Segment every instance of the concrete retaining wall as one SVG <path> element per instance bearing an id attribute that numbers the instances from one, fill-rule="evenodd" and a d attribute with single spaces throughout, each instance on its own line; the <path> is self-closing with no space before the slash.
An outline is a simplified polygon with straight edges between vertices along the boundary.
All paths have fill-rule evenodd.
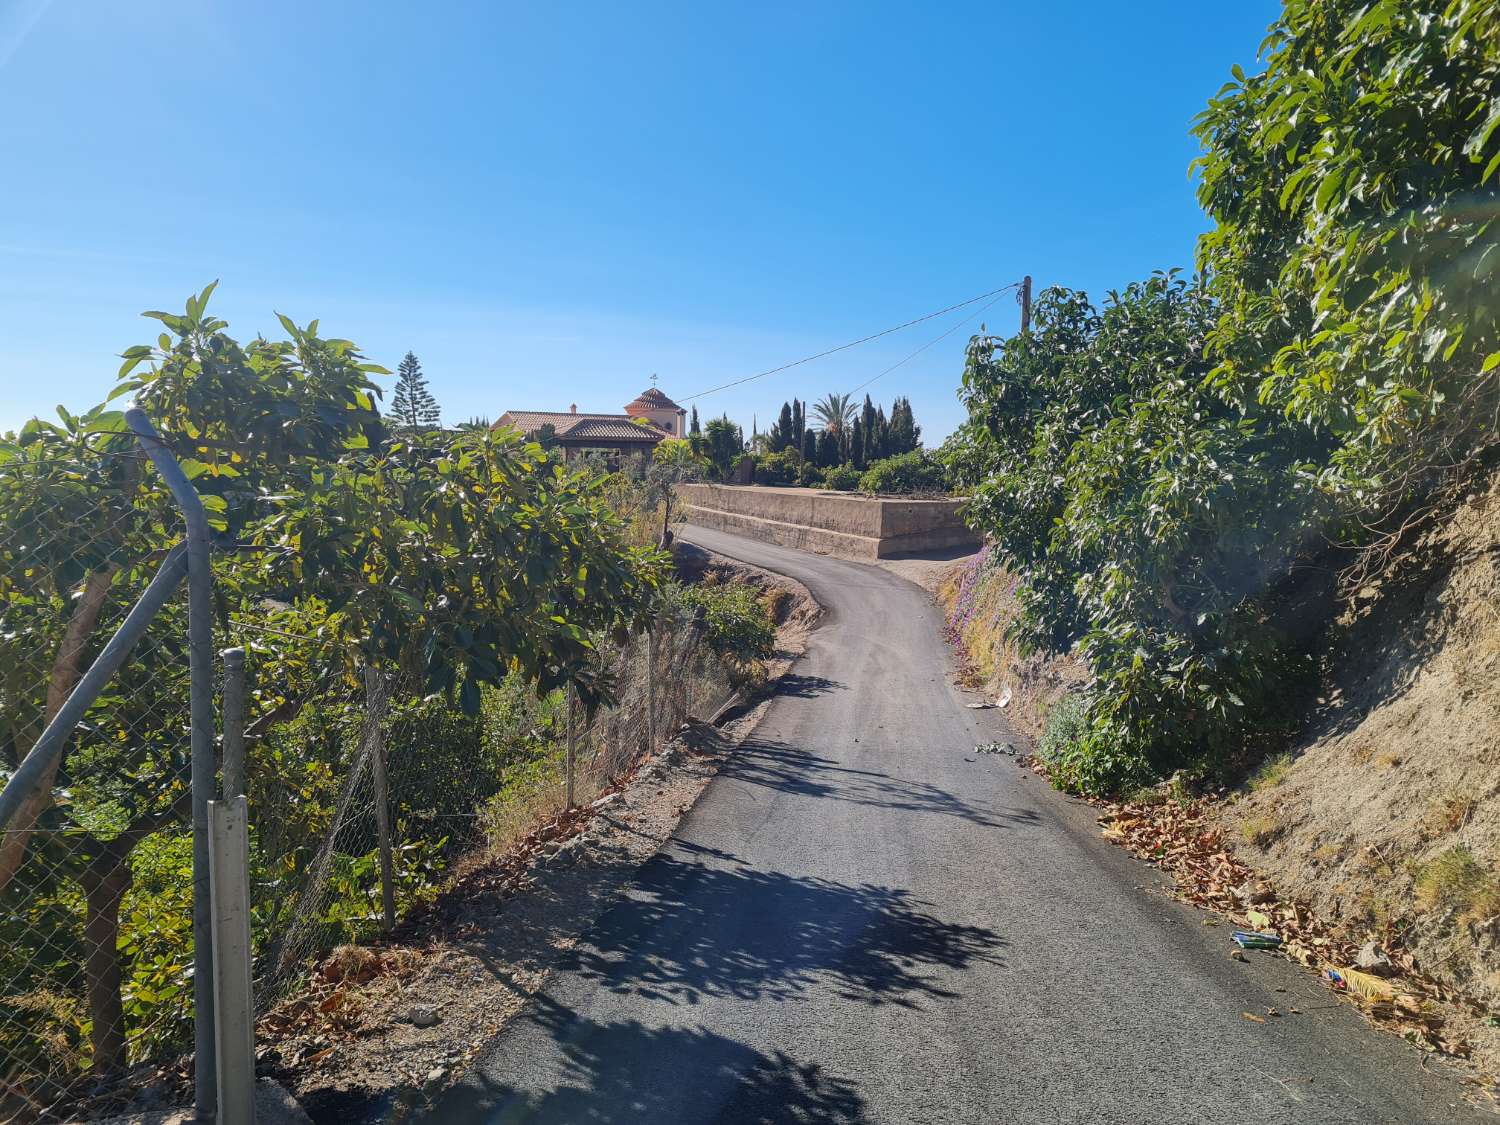
<path id="1" fill-rule="evenodd" d="M 703 484 L 678 485 L 688 520 L 694 524 L 822 554 L 866 560 L 978 545 L 976 538 L 957 517 L 960 500 L 885 499 L 813 489 Z"/>

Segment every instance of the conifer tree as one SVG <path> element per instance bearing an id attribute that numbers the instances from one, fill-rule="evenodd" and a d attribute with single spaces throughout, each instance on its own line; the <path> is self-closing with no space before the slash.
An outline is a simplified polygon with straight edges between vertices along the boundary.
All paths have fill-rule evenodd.
<path id="1" fill-rule="evenodd" d="M 440 407 L 430 392 L 418 358 L 409 350 L 399 364 L 391 409 L 391 417 L 397 429 L 411 432 L 435 429 L 440 425 Z"/>
<path id="2" fill-rule="evenodd" d="M 788 403 L 784 402 L 780 410 L 778 420 L 771 432 L 771 446 L 772 452 L 780 452 L 788 448 L 792 444 L 794 437 L 792 406 Z"/>
<path id="3" fill-rule="evenodd" d="M 701 431 L 698 414 L 695 403 L 691 409 L 689 432 L 692 435 L 700 435 Z"/>

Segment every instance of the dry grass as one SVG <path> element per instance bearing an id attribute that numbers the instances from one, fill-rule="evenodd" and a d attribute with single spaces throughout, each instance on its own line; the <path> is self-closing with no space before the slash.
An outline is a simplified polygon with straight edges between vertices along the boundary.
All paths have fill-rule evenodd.
<path id="1" fill-rule="evenodd" d="M 1280 753 L 1267 758 L 1249 779 L 1248 788 L 1253 793 L 1261 792 L 1279 785 L 1285 780 L 1292 763 L 1292 759 L 1290 753 Z"/>
<path id="2" fill-rule="evenodd" d="M 1458 845 L 1445 850 L 1430 860 L 1417 866 L 1414 875 L 1414 888 L 1419 905 L 1428 912 L 1453 911 L 1461 920 L 1476 920 L 1500 914 L 1500 882 L 1489 868 L 1480 862 L 1466 846 Z"/>
<path id="3" fill-rule="evenodd" d="M 1399 754 L 1391 753 L 1382 753 L 1374 758 L 1374 764 L 1377 768 L 1384 769 L 1394 769 L 1398 767 L 1402 764 L 1402 758 Z"/>
<path id="4" fill-rule="evenodd" d="M 1282 833 L 1283 827 L 1277 818 L 1271 813 L 1255 813 L 1245 818 L 1241 825 L 1241 832 L 1246 842 L 1257 847 L 1266 847 Z"/>
<path id="5" fill-rule="evenodd" d="M 1478 798 L 1466 790 L 1453 790 L 1446 795 L 1435 798 L 1427 804 L 1421 822 L 1421 832 L 1427 838 L 1434 838 L 1457 831 L 1468 823 L 1479 806 Z"/>

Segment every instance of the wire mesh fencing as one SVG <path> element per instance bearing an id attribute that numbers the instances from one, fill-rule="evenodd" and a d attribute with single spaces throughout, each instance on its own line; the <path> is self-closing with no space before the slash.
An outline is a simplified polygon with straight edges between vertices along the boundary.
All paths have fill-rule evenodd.
<path id="1" fill-rule="evenodd" d="M 540 697 L 517 678 L 483 691 L 478 715 L 466 715 L 442 699 L 426 698 L 397 680 L 374 698 L 366 685 L 323 694 L 293 721 L 269 732 L 258 757 L 265 765 L 249 779 L 253 849 L 259 858 L 254 889 L 257 935 L 256 987 L 258 1007 L 267 1011 L 316 970 L 318 960 L 339 946 L 376 940 L 388 926 L 384 890 L 389 887 L 396 921 L 435 896 L 456 866 L 477 853 L 502 853 L 538 824 L 568 807 L 592 801 L 693 719 L 709 719 L 739 694 L 737 672 L 704 643 L 704 629 L 690 611 L 679 610 L 604 658 L 605 678 L 613 685 L 612 702 L 587 715 L 563 689 Z M 382 878 L 380 808 L 388 813 L 389 878 Z"/>
<path id="2" fill-rule="evenodd" d="M 215 646 L 244 650 L 251 719 L 245 733 L 249 831 L 250 930 L 255 1007 L 263 1014 L 297 990 L 337 946 L 371 942 L 436 894 L 466 857 L 503 851 L 569 803 L 591 802 L 691 719 L 709 719 L 736 695 L 739 669 L 715 655 L 693 610 L 676 605 L 651 629 L 618 646 L 600 639 L 598 673 L 611 699 L 588 715 L 564 689 L 539 696 L 518 674 L 484 689 L 474 715 L 399 678 L 365 676 L 306 612 L 268 602 L 235 603 L 225 591 L 217 607 Z M 0 833 L 0 1125 L 33 1125 L 182 1100 L 193 1072 L 195 1015 L 192 717 L 187 589 L 180 585 L 163 602 L 68 738 L 57 765 Z M 152 471 L 127 437 L 75 445 L 66 458 L 44 459 L 0 442 L 0 731 L 0 787 L 11 781 L 42 733 L 159 574 L 178 575 L 182 555 L 156 546 L 177 536 L 178 516 L 159 492 L 143 502 L 139 475 Z"/>
<path id="3" fill-rule="evenodd" d="M 179 1055 L 192 1041 L 189 695 L 185 590 L 179 588 L 158 612 L 108 687 L 92 701 L 58 761 L 0 831 L 0 1122 L 37 1120 L 54 1106 L 88 1099 L 104 1076 L 120 1074 L 145 1059 Z M 109 447 L 81 443 L 67 459 L 28 458 L 14 448 L 0 450 L 0 500 L 8 504 L 0 539 L 0 783 L 7 783 L 77 685 L 105 639 L 115 634 L 155 574 L 179 560 L 140 549 L 137 532 L 144 517 L 129 500 L 132 482 L 147 469 L 140 451 L 118 442 Z"/>

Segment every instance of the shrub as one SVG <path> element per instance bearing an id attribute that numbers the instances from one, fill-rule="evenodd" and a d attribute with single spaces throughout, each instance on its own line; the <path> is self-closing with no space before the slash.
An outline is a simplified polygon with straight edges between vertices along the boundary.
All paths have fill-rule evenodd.
<path id="1" fill-rule="evenodd" d="M 993 539 L 1006 566 L 1022 577 L 1014 636 L 1024 650 L 1066 651 L 1076 646 L 1097 679 L 1088 710 L 1089 734 L 1074 741 L 1061 784 L 1092 792 L 1116 782 L 1131 784 L 1205 759 L 1223 763 L 1249 739 L 1273 741 L 1287 722 L 1289 689 L 1308 661 L 1275 627 L 1284 576 L 1306 542 L 1318 548 L 1327 521 L 1301 465 L 1320 449 L 1314 435 L 1293 423 L 1225 402 L 1203 385 L 1211 364 L 1204 341 L 1217 313 L 1205 292 L 1172 274 L 1159 274 L 1112 296 L 1101 311 L 1083 293 L 1054 289 L 1041 294 L 1029 338 L 972 341 L 963 389 L 971 417 L 944 454 L 959 484 L 971 487 L 966 519 Z"/>
<path id="2" fill-rule="evenodd" d="M 837 491 L 854 491 L 859 485 L 861 474 L 859 470 L 849 465 L 839 465 L 828 468 L 823 475 L 823 484 L 825 488 Z"/>
<path id="3" fill-rule="evenodd" d="M 795 452 L 789 449 L 760 456 L 755 465 L 755 483 L 765 485 L 782 486 L 795 484 L 802 466 L 800 456 Z"/>
<path id="4" fill-rule="evenodd" d="M 816 464 L 810 460 L 806 460 L 799 467 L 797 479 L 797 484 L 802 487 L 816 487 L 822 483 L 822 473 Z"/>
<path id="5" fill-rule="evenodd" d="M 860 491 L 871 494 L 935 494 L 948 492 L 948 474 L 943 464 L 925 450 L 914 450 L 909 452 L 874 462 L 861 475 L 858 486 Z"/>
<path id="6" fill-rule="evenodd" d="M 753 588 L 739 582 L 715 586 L 700 585 L 680 587 L 677 595 L 681 603 L 694 609 L 706 627 L 705 641 L 720 656 L 744 664 L 770 657 L 775 647 L 775 628 L 767 611 Z"/>

